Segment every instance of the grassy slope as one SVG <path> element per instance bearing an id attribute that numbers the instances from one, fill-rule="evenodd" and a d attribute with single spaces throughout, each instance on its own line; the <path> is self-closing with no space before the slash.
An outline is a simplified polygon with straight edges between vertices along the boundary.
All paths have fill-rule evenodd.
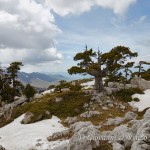
<path id="1" fill-rule="evenodd" d="M 31 102 L 20 107 L 15 109 L 13 112 L 12 120 L 18 117 L 22 114 L 27 112 L 31 112 L 34 113 L 35 117 L 37 117 L 42 114 L 42 118 L 40 119 L 44 119 L 51 118 L 51 115 L 55 115 L 62 119 L 64 119 L 69 116 L 71 117 L 76 116 L 82 112 L 84 103 L 89 102 L 90 98 L 90 96 L 89 95 L 85 95 L 83 92 L 79 92 L 71 91 L 70 92 L 58 93 L 46 95 L 37 101 L 31 103 Z M 56 97 L 62 97 L 63 100 L 59 102 L 55 102 Z M 47 114 L 47 112 L 50 112 L 50 114 Z M 32 118 L 35 119 L 36 121 L 36 118 Z M 33 121 L 34 123 L 34 120 Z"/>

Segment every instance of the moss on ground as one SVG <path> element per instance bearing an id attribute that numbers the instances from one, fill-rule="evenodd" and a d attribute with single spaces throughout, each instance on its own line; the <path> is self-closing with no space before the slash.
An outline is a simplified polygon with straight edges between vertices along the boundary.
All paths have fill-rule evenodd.
<path id="1" fill-rule="evenodd" d="M 85 93 L 76 91 L 67 91 L 69 92 L 59 93 L 58 95 L 58 93 L 46 95 L 35 102 L 31 102 L 15 109 L 13 112 L 12 119 L 14 119 L 27 112 L 32 112 L 35 116 L 31 119 L 36 120 L 41 114 L 40 120 L 45 119 L 47 119 L 51 117 L 51 115 L 54 115 L 62 119 L 63 119 L 69 116 L 72 117 L 79 115 L 83 110 L 83 106 L 84 104 L 89 102 L 90 101 L 90 97 L 89 95 L 85 95 Z M 57 102 L 55 101 L 56 99 L 56 97 L 61 97 L 62 99 L 61 101 Z M 48 113 L 49 112 L 51 113 Z"/>

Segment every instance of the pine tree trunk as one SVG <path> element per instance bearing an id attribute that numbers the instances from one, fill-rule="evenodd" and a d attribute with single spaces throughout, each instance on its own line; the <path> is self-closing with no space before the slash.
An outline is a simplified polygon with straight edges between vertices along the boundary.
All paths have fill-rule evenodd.
<path id="1" fill-rule="evenodd" d="M 102 77 L 95 77 L 95 89 L 97 92 L 101 92 L 103 89 L 103 84 Z"/>

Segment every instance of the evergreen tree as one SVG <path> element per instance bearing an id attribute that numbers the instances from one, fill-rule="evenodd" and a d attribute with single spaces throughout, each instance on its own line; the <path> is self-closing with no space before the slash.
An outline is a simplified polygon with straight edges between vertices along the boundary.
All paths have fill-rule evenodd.
<path id="1" fill-rule="evenodd" d="M 87 45 L 85 51 L 81 53 L 77 53 L 74 58 L 75 61 L 81 61 L 76 65 L 78 66 L 74 66 L 69 69 L 68 68 L 68 73 L 71 74 L 81 74 L 85 75 L 87 74 L 91 75 L 95 77 L 95 89 L 99 92 L 103 90 L 103 83 L 102 79 L 105 75 L 106 72 L 104 68 L 103 70 L 102 67 L 103 63 L 101 59 L 102 53 L 101 54 L 99 50 L 97 53 L 92 50 L 94 49 L 89 49 L 88 51 L 87 47 Z M 94 58 L 98 59 L 97 60 L 95 63 Z"/>
<path id="2" fill-rule="evenodd" d="M 129 72 L 129 68 L 131 68 L 132 67 L 134 63 L 133 62 L 129 63 L 126 63 L 128 59 L 131 59 L 133 57 L 137 57 L 138 54 L 131 51 L 130 48 L 122 46 L 118 46 L 116 47 L 115 47 L 109 52 L 102 55 L 102 60 L 103 58 L 104 63 L 106 66 L 108 79 L 107 82 L 114 81 L 118 82 L 121 81 L 122 77 L 123 77 L 122 70 L 123 69 L 125 69 L 126 74 L 125 76 L 126 80 Z"/>
<path id="3" fill-rule="evenodd" d="M 123 66 L 124 71 L 125 75 L 125 79 L 124 83 L 127 83 L 131 78 L 132 70 L 129 68 L 132 68 L 134 64 L 134 62 L 129 62 L 124 65 Z"/>
<path id="4" fill-rule="evenodd" d="M 140 76 L 146 80 L 150 80 L 150 68 L 146 70 L 146 71 Z"/>
<path id="5" fill-rule="evenodd" d="M 21 68 L 21 66 L 23 66 L 22 62 L 12 62 L 8 68 L 7 67 L 7 72 L 12 81 L 12 89 L 13 87 L 12 97 L 13 101 L 15 96 L 19 96 L 20 95 L 23 88 L 23 86 L 21 82 L 17 80 L 18 78 L 18 73 Z"/>
<path id="6" fill-rule="evenodd" d="M 28 83 L 25 87 L 23 91 L 23 93 L 29 101 L 31 97 L 32 98 L 33 98 L 36 92 L 37 91 L 33 88 L 35 87 L 33 87 Z"/>
<path id="7" fill-rule="evenodd" d="M 143 65 L 150 65 L 150 63 L 145 61 L 140 61 L 138 65 L 134 67 L 138 69 L 138 71 L 134 73 L 133 72 L 133 76 L 137 75 L 139 77 L 143 76 L 141 75 L 144 74 L 145 70 Z"/>
<path id="8" fill-rule="evenodd" d="M 102 54 L 99 50 L 97 53 L 95 52 L 91 49 L 88 50 L 86 45 L 86 47 L 85 51 L 81 53 L 77 53 L 74 58 L 75 61 L 81 61 L 75 66 L 74 66 L 67 70 L 69 74 L 81 74 L 85 75 L 88 74 L 94 76 L 95 80 L 95 89 L 99 92 L 101 92 L 103 89 L 103 83 L 102 78 L 104 77 L 108 77 L 107 80 L 107 82 L 112 81 L 120 81 L 122 78 L 122 73 L 121 68 L 122 70 L 124 66 L 125 68 L 127 73 L 126 75 L 127 77 L 129 69 L 131 65 L 129 62 L 126 67 L 125 64 L 125 63 L 128 58 L 136 57 L 137 55 L 137 53 L 132 53 L 128 47 L 121 46 L 117 46 L 107 53 Z M 96 58 L 97 60 L 98 61 L 93 61 L 96 60 L 92 58 Z"/>

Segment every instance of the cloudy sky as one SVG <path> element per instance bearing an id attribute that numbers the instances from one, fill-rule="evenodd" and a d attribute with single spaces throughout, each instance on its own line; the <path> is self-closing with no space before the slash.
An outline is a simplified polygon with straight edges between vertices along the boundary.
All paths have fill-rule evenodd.
<path id="1" fill-rule="evenodd" d="M 83 51 L 86 43 L 90 49 L 91 47 L 97 51 L 98 46 L 102 52 L 106 52 L 118 45 L 123 45 L 128 47 L 132 50 L 138 52 L 140 57 L 146 56 L 150 55 L 150 0 L 74 0 L 76 1 L 70 0 L 0 0 L 0 62 L 4 65 L 6 65 L 13 61 L 21 61 L 25 64 L 21 71 L 32 72 L 34 71 L 39 72 L 64 72 L 71 66 L 75 64 L 73 61 L 73 56 L 78 52 Z M 150 60 L 150 57 L 146 58 Z"/>

